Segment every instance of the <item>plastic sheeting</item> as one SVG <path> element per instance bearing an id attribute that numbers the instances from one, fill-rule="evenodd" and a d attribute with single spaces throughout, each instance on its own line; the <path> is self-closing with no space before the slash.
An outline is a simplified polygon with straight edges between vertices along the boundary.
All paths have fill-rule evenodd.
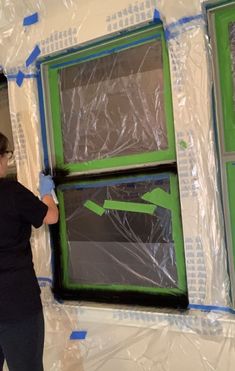
<path id="1" fill-rule="evenodd" d="M 60 81 L 62 121 L 65 163 L 90 161 L 95 159 L 149 152 L 168 148 L 166 129 L 163 95 L 163 67 L 161 42 L 160 40 L 147 44 L 80 64 L 62 69 L 60 73 Z"/>
<path id="2" fill-rule="evenodd" d="M 122 303 L 162 305 L 165 296 L 169 296 L 168 303 L 175 305 L 187 306 L 185 270 L 183 252 L 177 183 L 175 174 L 147 174 L 140 176 L 123 177 L 81 184 L 71 184 L 61 185 L 57 188 L 63 195 L 63 199 L 60 203 L 66 215 L 61 215 L 61 234 L 65 228 L 67 241 L 62 238 L 62 269 L 64 273 L 64 289 L 71 289 L 70 296 L 96 301 L 105 300 L 109 303 L 113 301 Z M 156 200 L 156 204 L 146 201 L 151 198 Z M 104 205 L 100 207 L 97 213 L 97 205 Z"/>
<path id="3" fill-rule="evenodd" d="M 129 27 L 136 26 L 153 18 L 153 12 L 156 5 L 160 12 L 168 39 L 168 47 L 170 60 L 173 102 L 183 226 L 187 271 L 189 299 L 191 304 L 227 307 L 231 305 L 229 292 L 230 286 L 227 271 L 227 260 L 224 237 L 223 222 L 218 185 L 211 103 L 211 80 L 208 56 L 208 45 L 205 37 L 206 31 L 201 14 L 201 2 L 182 0 L 141 1 L 111 0 L 101 9 L 99 1 L 53 0 L 49 2 L 24 0 L 21 4 L 15 0 L 0 2 L 0 63 L 8 75 L 9 101 L 15 148 L 18 153 L 16 160 L 19 180 L 36 193 L 38 173 L 43 166 L 39 100 L 37 90 L 35 60 L 31 57 L 32 63 L 26 68 L 26 62 L 37 46 L 41 47 L 39 57 L 57 53 Z M 188 325 L 188 316 L 183 313 L 176 314 L 181 326 L 176 325 L 175 315 L 164 313 L 160 321 L 151 320 L 151 311 L 147 308 L 144 319 L 145 327 L 130 327 L 134 317 L 140 325 L 142 316 L 136 308 L 114 312 L 112 307 L 86 308 L 57 303 L 50 292 L 51 274 L 50 244 L 47 231 L 43 228 L 33 234 L 33 251 L 35 266 L 42 288 L 46 324 L 45 369 L 59 371 L 78 369 L 88 371 L 117 369 L 136 370 L 211 370 L 232 370 L 234 362 L 234 319 L 221 314 L 219 319 L 212 313 L 201 313 L 199 322 L 192 320 Z M 23 18 L 38 11 L 39 21 L 27 27 L 23 26 Z M 76 330 L 88 331 L 85 341 L 70 340 L 70 334 Z M 15 81 L 20 70 L 23 76 L 20 87 Z M 188 22 L 176 22 L 185 17 Z M 173 332 L 176 326 L 180 332 Z"/>

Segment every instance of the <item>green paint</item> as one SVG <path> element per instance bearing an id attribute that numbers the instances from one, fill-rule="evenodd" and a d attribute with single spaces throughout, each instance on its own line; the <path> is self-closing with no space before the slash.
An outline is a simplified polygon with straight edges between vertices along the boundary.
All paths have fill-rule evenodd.
<path id="1" fill-rule="evenodd" d="M 68 267 L 69 261 L 68 250 L 69 252 L 68 245 L 68 240 L 66 224 L 66 219 L 64 201 L 63 192 L 61 192 L 58 187 L 57 190 L 57 196 L 59 204 L 60 215 L 59 224 L 60 234 L 59 232 L 60 237 L 61 251 L 61 258 L 62 262 L 61 266 L 62 272 L 62 277 L 63 287 L 67 287 L 69 281 L 68 280 Z"/>
<path id="2" fill-rule="evenodd" d="M 232 66 L 231 49 L 229 33 L 229 25 L 233 22 L 235 22 L 235 6 L 231 7 L 217 9 L 215 12 L 215 25 L 217 46 L 218 62 L 219 71 L 220 79 L 220 86 L 222 105 L 223 120 L 224 138 L 224 144 L 226 152 L 231 152 L 235 151 L 235 107 L 233 99 L 235 93 L 234 91 L 232 73 Z"/>
<path id="3" fill-rule="evenodd" d="M 228 190 L 229 208 L 230 212 L 231 228 L 232 239 L 233 247 L 234 265 L 235 267 L 235 190 L 235 162 L 230 162 L 226 164 L 227 176 Z"/>
<path id="4" fill-rule="evenodd" d="M 146 201 L 158 206 L 169 209 L 172 209 L 173 205 L 172 203 L 172 199 L 171 195 L 166 192 L 160 188 L 156 188 L 150 192 L 145 193 L 141 198 Z"/>
<path id="5" fill-rule="evenodd" d="M 168 53 L 162 26 L 152 26 L 152 25 L 139 30 L 134 33 L 132 32 L 100 44 L 92 46 L 89 46 L 85 49 L 75 53 L 62 57 L 58 57 L 48 62 L 44 62 L 42 65 L 48 68 L 48 84 L 50 93 L 51 111 L 53 127 L 54 147 L 55 152 L 56 166 L 62 168 L 66 167 L 71 172 L 80 172 L 103 169 L 130 167 L 136 165 L 160 162 L 164 161 L 176 161 L 173 119 L 173 114 L 170 77 Z M 166 122 L 166 127 L 168 143 L 168 148 L 164 150 L 132 155 L 116 157 L 90 161 L 81 163 L 73 163 L 65 164 L 64 159 L 63 146 L 62 127 L 61 116 L 62 118 L 59 85 L 59 73 L 62 68 L 52 69 L 54 64 L 69 62 L 81 57 L 83 58 L 88 57 L 100 52 L 140 40 L 153 35 L 159 40 L 159 35 L 162 45 L 163 70 L 164 86 L 164 103 Z M 147 44 L 144 40 L 142 44 Z M 94 59 L 98 58 L 94 56 Z"/>
<path id="6" fill-rule="evenodd" d="M 178 278 L 178 288 L 183 292 L 187 293 L 187 283 L 186 272 L 185 259 L 184 250 L 183 233 L 181 219 L 181 213 L 179 193 L 178 182 L 178 178 L 176 174 L 172 174 L 170 178 L 171 201 L 172 203 L 172 228 L 173 240 L 175 248 L 175 253 L 176 263 Z"/>
<path id="7" fill-rule="evenodd" d="M 90 200 L 89 200 L 85 202 L 84 207 L 88 208 L 91 211 L 100 216 L 102 216 L 105 212 L 105 211 L 101 206 Z"/>
<path id="8" fill-rule="evenodd" d="M 143 204 L 139 203 L 129 202 L 116 201 L 112 200 L 105 200 L 103 207 L 106 209 L 123 211 L 130 212 L 140 213 L 144 213 L 153 215 L 156 209 L 156 206 L 154 205 Z"/>
<path id="9" fill-rule="evenodd" d="M 186 142 L 183 140 L 182 139 L 179 143 L 180 148 L 184 150 L 188 148 L 188 146 L 187 142 Z"/>

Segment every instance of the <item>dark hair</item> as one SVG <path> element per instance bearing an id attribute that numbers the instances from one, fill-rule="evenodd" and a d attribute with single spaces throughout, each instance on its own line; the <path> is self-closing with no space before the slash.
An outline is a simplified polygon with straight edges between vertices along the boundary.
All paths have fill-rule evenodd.
<path id="1" fill-rule="evenodd" d="M 9 142 L 7 137 L 2 133 L 0 131 L 0 155 L 2 155 L 7 151 L 8 145 Z"/>

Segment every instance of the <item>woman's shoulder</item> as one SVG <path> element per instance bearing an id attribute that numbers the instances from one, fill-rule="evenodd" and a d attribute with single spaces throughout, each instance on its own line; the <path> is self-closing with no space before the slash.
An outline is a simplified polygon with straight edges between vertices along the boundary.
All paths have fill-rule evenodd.
<path id="1" fill-rule="evenodd" d="M 9 191 L 11 190 L 18 189 L 16 188 L 20 187 L 20 183 L 17 180 L 9 178 L 0 178 L 0 189 L 8 189 Z"/>

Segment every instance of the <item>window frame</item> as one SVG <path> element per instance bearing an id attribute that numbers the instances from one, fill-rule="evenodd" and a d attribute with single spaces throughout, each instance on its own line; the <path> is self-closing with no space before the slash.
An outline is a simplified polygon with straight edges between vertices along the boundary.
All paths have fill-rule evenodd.
<path id="1" fill-rule="evenodd" d="M 74 53 L 60 57 L 56 57 L 52 60 L 47 60 L 41 63 L 41 75 L 44 76 L 43 81 L 48 80 L 44 85 L 44 93 L 50 102 L 50 107 L 46 109 L 49 123 L 51 121 L 52 130 L 48 130 L 51 143 L 53 161 L 57 167 L 66 169 L 71 173 L 104 172 L 116 169 L 126 169 L 134 167 L 151 166 L 166 163 L 176 162 L 176 156 L 174 132 L 172 100 L 169 64 L 168 54 L 163 29 L 160 25 L 149 25 L 137 30 L 128 32 L 123 35 L 85 47 Z M 59 72 L 66 66 L 73 66 L 88 60 L 93 60 L 105 55 L 114 53 L 134 47 L 138 45 L 143 45 L 155 39 L 160 39 L 162 47 L 163 69 L 164 93 L 164 107 L 166 130 L 168 142 L 168 149 L 138 154 L 120 156 L 77 163 L 64 164 L 61 116 L 61 109 L 59 85 Z"/>
<path id="2" fill-rule="evenodd" d="M 69 273 L 68 269 L 69 261 L 69 247 L 67 235 L 65 208 L 64 203 L 63 190 L 69 189 L 74 186 L 77 188 L 82 188 L 88 185 L 103 183 L 103 179 L 83 181 L 83 180 L 72 182 L 61 184 L 57 187 L 57 194 L 60 207 L 60 220 L 59 224 L 60 244 L 60 255 L 59 259 L 60 269 L 60 286 L 59 290 L 61 293 L 61 288 L 65 291 L 76 291 L 77 296 L 80 297 L 84 295 L 85 300 L 87 297 L 86 290 L 96 290 L 97 292 L 114 294 L 121 291 L 137 294 L 142 293 L 152 294 L 154 303 L 156 304 L 156 298 L 163 295 L 170 296 L 178 295 L 184 297 L 186 301 L 187 293 L 187 287 L 186 270 L 184 252 L 183 234 L 181 220 L 181 212 L 179 199 L 178 178 L 176 174 L 172 172 L 166 172 L 153 175 L 158 176 L 168 175 L 170 182 L 171 208 L 170 207 L 172 218 L 172 239 L 174 242 L 175 260 L 178 279 L 178 288 L 151 288 L 138 286 L 136 289 L 131 285 L 103 285 L 89 284 L 91 285 L 71 283 L 69 280 Z M 148 175 L 148 173 L 138 173 L 135 178 Z M 116 181 L 121 177 L 113 177 L 108 180 L 111 181 Z M 123 175 L 121 178 L 128 178 L 128 176 Z M 96 296 L 98 302 L 100 296 Z M 112 296 L 109 301 L 112 302 Z"/>
<path id="3" fill-rule="evenodd" d="M 222 93 L 221 98 L 223 126 L 222 130 L 223 138 L 223 152 L 228 153 L 235 152 L 235 105 L 234 100 L 235 92 L 233 84 L 232 70 L 231 53 L 231 46 L 229 40 L 229 28 L 228 30 L 229 23 L 234 22 L 235 24 L 235 19 L 234 14 L 230 11 L 230 6 L 219 9 L 217 9 L 214 14 L 214 18 L 216 37 L 216 43 L 218 63 L 220 89 Z M 222 53 L 219 51 L 222 50 Z"/>
<path id="4" fill-rule="evenodd" d="M 125 289 L 123 300 L 115 299 L 115 290 L 110 289 L 104 290 L 104 286 L 96 287 L 101 294 L 96 297 L 96 301 L 131 303 L 156 306 L 167 305 L 186 308 L 188 304 L 186 269 L 179 195 L 177 170 L 172 98 L 168 52 L 164 31 L 162 25 L 150 24 L 144 27 L 140 27 L 131 31 L 122 31 L 121 35 L 115 36 L 81 47 L 76 52 L 72 50 L 70 55 L 66 55 L 46 58 L 38 63 L 39 74 L 38 81 L 38 87 L 41 119 L 42 137 L 44 148 L 44 164 L 50 168 L 56 167 L 55 172 L 59 169 L 69 171 L 69 178 L 58 175 L 57 192 L 60 210 L 60 220 L 59 225 L 50 227 L 53 245 L 54 264 L 53 268 L 54 282 L 53 293 L 60 299 L 73 299 L 94 301 L 94 284 L 88 294 L 88 288 L 79 290 L 68 282 L 68 245 L 63 195 L 60 189 L 61 185 L 68 182 L 73 182 L 77 185 L 87 183 L 86 179 L 91 175 L 93 183 L 95 177 L 103 178 L 121 173 L 124 177 L 134 173 L 140 175 L 144 172 L 148 173 L 154 171 L 159 174 L 166 173 L 170 175 L 170 188 L 174 194 L 174 210 L 172 210 L 172 238 L 174 245 L 178 283 L 178 287 L 170 289 L 164 288 L 156 288 L 153 295 L 151 288 L 147 294 L 140 293 L 136 290 Z M 63 147 L 61 129 L 60 97 L 58 78 L 59 72 L 66 62 L 70 67 L 76 64 L 77 60 L 81 61 L 94 59 L 94 54 L 107 52 L 107 46 L 110 53 L 118 51 L 120 46 L 125 50 L 133 46 L 146 44 L 154 39 L 160 39 L 162 47 L 163 71 L 163 95 L 166 131 L 168 142 L 168 148 L 164 150 L 142 154 L 116 157 L 109 159 L 92 161 L 79 164 L 64 164 L 62 151 Z M 104 300 L 107 291 L 112 292 L 110 300 Z M 116 287 L 116 291 L 121 288 Z"/>

